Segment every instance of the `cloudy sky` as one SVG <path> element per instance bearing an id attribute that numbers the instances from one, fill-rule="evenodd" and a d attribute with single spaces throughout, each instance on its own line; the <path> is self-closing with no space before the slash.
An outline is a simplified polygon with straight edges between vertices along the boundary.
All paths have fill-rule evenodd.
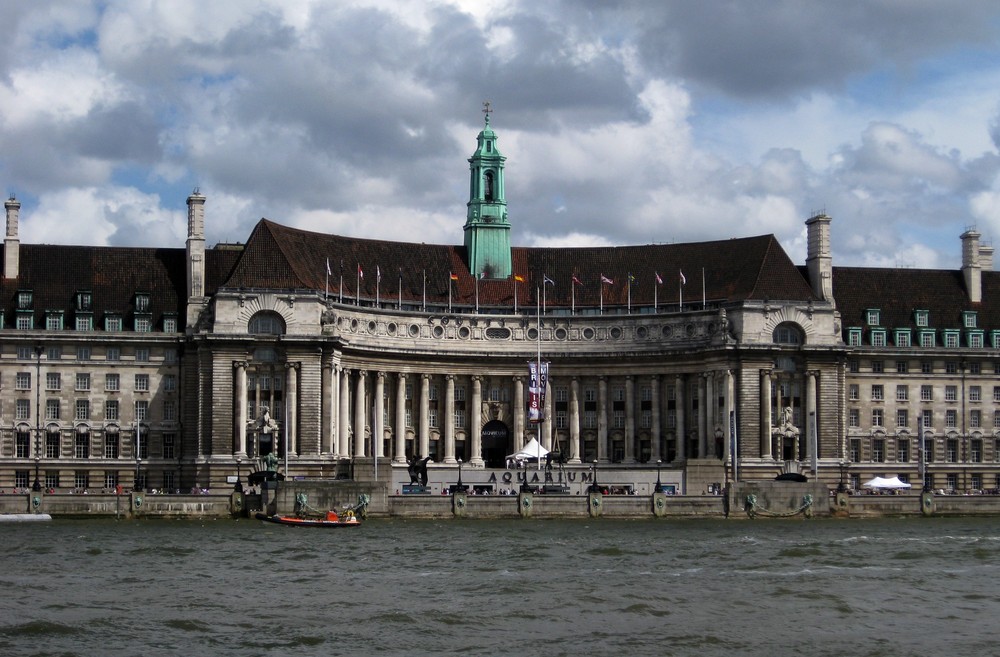
<path id="1" fill-rule="evenodd" d="M 1000 238 L 1000 8 L 995 0 L 698 1 L 498 0 L 104 0 L 11 0 L 4 5 L 5 37 L 0 49 L 0 184 L 22 201 L 21 240 L 29 242 L 160 246 L 184 244 L 187 195 L 197 186 L 207 197 L 208 242 L 243 241 L 261 216 L 306 229 L 365 237 L 460 245 L 468 195 L 468 166 L 488 98 L 500 149 L 507 157 L 507 197 L 515 245 L 570 246 L 694 241 L 774 233 L 798 263 L 805 261 L 804 219 L 819 210 L 832 216 L 835 265 L 959 267 L 961 231 L 975 225 L 987 241 Z"/>

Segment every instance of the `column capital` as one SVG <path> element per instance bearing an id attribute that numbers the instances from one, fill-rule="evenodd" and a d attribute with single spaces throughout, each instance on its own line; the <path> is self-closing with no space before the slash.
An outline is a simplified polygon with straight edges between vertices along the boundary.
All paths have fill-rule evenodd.
<path id="1" fill-rule="evenodd" d="M 456 377 L 454 376 L 456 375 L 450 373 L 445 375 L 446 380 L 450 382 L 454 381 Z"/>
<path id="2" fill-rule="evenodd" d="M 474 382 L 481 382 L 484 378 L 480 375 L 476 374 L 470 376 L 470 380 Z"/>
<path id="3" fill-rule="evenodd" d="M 376 376 L 380 381 L 386 377 L 386 373 L 387 372 L 379 370 L 381 371 L 377 371 Z"/>
<path id="4" fill-rule="evenodd" d="M 299 369 L 301 363 L 297 362 L 285 362 L 284 366 L 286 370 L 292 370 Z"/>
<path id="5" fill-rule="evenodd" d="M 407 380 L 407 373 L 403 372 L 398 372 L 397 375 L 399 381 L 404 382 Z"/>
<path id="6" fill-rule="evenodd" d="M 237 360 L 232 362 L 234 369 L 244 369 L 248 367 L 248 361 L 242 360 Z"/>
<path id="7" fill-rule="evenodd" d="M 421 376 L 422 381 L 429 381 L 431 377 L 431 375 L 427 373 L 423 373 L 419 376 Z"/>

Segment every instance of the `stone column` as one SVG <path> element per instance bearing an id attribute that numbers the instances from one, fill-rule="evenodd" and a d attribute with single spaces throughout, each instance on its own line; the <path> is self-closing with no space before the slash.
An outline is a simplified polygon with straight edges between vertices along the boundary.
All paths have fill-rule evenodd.
<path id="1" fill-rule="evenodd" d="M 628 374 L 625 378 L 625 410 L 624 463 L 633 465 L 636 461 L 635 446 L 635 402 L 634 377 Z"/>
<path id="2" fill-rule="evenodd" d="M 805 416 L 803 419 L 804 429 L 801 433 L 806 437 L 806 452 L 807 460 L 810 468 L 818 447 L 818 436 L 814 435 L 818 427 L 818 417 L 816 418 L 817 424 L 815 429 L 811 420 L 817 412 L 817 372 L 813 370 L 806 372 L 806 385 Z M 884 421 L 888 424 L 888 417 Z"/>
<path id="3" fill-rule="evenodd" d="M 726 370 L 724 374 L 724 413 L 725 417 L 722 420 L 724 427 L 723 433 L 724 437 L 723 457 L 726 462 L 729 462 L 731 457 L 732 433 L 732 426 L 730 422 L 731 413 L 734 408 L 734 377 L 731 370 Z"/>
<path id="4" fill-rule="evenodd" d="M 651 452 L 651 461 L 655 462 L 662 460 L 663 456 L 661 445 L 660 393 L 659 380 L 658 375 L 652 375 L 650 380 L 651 386 L 651 422 L 650 430 Z"/>
<path id="5" fill-rule="evenodd" d="M 718 426 L 718 396 L 716 388 L 716 374 L 714 371 L 706 372 L 705 379 L 704 397 L 705 435 L 704 452 L 703 456 L 707 458 L 716 458 L 716 447 L 715 443 L 716 433 Z"/>
<path id="6" fill-rule="evenodd" d="M 349 458 L 351 454 L 350 445 L 350 370 L 346 368 L 342 368 L 340 374 L 340 408 L 338 420 L 338 428 L 339 432 L 338 441 L 338 458 Z"/>
<path id="7" fill-rule="evenodd" d="M 570 446 L 569 463 L 576 464 L 581 463 L 580 406 L 579 402 L 580 384 L 578 377 L 574 376 L 571 380 L 569 408 L 569 424 Z"/>
<path id="8" fill-rule="evenodd" d="M 469 462 L 472 467 L 482 467 L 484 463 L 482 456 L 482 440 L 481 436 L 482 422 L 482 377 L 474 374 L 471 378 L 472 393 L 471 398 L 471 407 L 468 418 L 471 441 Z"/>
<path id="9" fill-rule="evenodd" d="M 366 443 L 366 383 L 367 371 L 359 369 L 356 384 L 354 410 L 354 450 L 353 455 L 356 457 L 363 457 L 367 455 L 365 443 Z"/>
<path id="10" fill-rule="evenodd" d="M 553 416 L 553 405 L 552 392 L 553 388 L 550 376 L 546 382 L 545 391 L 545 401 L 543 409 L 544 419 L 542 426 L 542 444 L 544 448 L 550 451 L 554 449 L 553 444 L 553 427 L 554 423 Z"/>
<path id="11" fill-rule="evenodd" d="M 446 388 L 445 386 L 444 431 L 445 452 L 444 459 L 444 463 L 452 464 L 457 463 L 455 453 L 456 448 L 455 433 L 454 413 L 455 405 L 455 376 L 448 373 L 445 377 Z"/>
<path id="12" fill-rule="evenodd" d="M 235 456 L 243 458 L 247 456 L 247 424 L 248 420 L 247 403 L 247 363 L 243 361 L 238 361 L 234 363 L 236 381 L 235 418 L 235 433 L 236 437 Z"/>
<path id="13" fill-rule="evenodd" d="M 685 378 L 683 374 L 677 374 L 675 382 L 675 389 L 676 425 L 675 431 L 676 435 L 676 460 L 683 461 L 686 457 L 687 439 L 685 427 L 686 422 L 685 403 Z"/>
<path id="14" fill-rule="evenodd" d="M 323 360 L 321 374 L 321 437 L 320 454 L 328 454 L 332 452 L 333 436 L 333 407 L 336 402 L 333 393 L 333 363 L 326 362 L 327 356 L 322 354 Z"/>
<path id="15" fill-rule="evenodd" d="M 374 448 L 374 457 L 384 457 L 384 415 L 385 409 L 384 400 L 385 390 L 384 386 L 385 382 L 385 371 L 378 371 L 376 374 L 373 404 L 374 414 L 372 431 Z"/>
<path id="16" fill-rule="evenodd" d="M 702 459 L 706 457 L 707 451 L 707 430 L 708 432 L 706 417 L 707 400 L 706 383 L 706 376 L 703 372 L 697 379 L 699 405 L 697 421 L 698 443 L 698 451 L 697 458 Z"/>
<path id="17" fill-rule="evenodd" d="M 397 383 L 395 409 L 395 425 L 394 429 L 395 441 L 395 448 L 393 458 L 393 463 L 406 463 L 406 417 L 405 413 L 406 393 L 406 385 L 407 379 L 405 373 L 399 373 Z"/>
<path id="18" fill-rule="evenodd" d="M 771 434 L 772 420 L 771 397 L 772 392 L 771 383 L 771 371 L 763 368 L 760 372 L 760 420 L 761 424 L 759 441 L 760 439 L 761 457 L 764 459 L 772 459 L 772 438 Z"/>
<path id="19" fill-rule="evenodd" d="M 429 400 L 430 378 L 430 374 L 421 374 L 419 421 L 419 452 L 420 458 L 425 458 L 429 456 L 429 439 L 430 435 L 429 420 Z"/>
<path id="20" fill-rule="evenodd" d="M 610 460 L 609 455 L 610 447 L 609 442 L 608 419 L 608 411 L 607 404 L 608 400 L 607 387 L 607 377 L 601 376 L 598 383 L 598 429 L 597 442 L 598 462 L 607 464 Z"/>
<path id="21" fill-rule="evenodd" d="M 513 416 L 514 446 L 514 452 L 518 451 L 524 446 L 525 418 L 525 409 L 524 382 L 522 377 L 513 376 L 514 400 Z"/>
<path id="22" fill-rule="evenodd" d="M 298 443 L 298 424 L 297 420 L 298 402 L 297 384 L 298 374 L 298 363 L 286 363 L 286 391 L 287 395 L 286 406 L 287 425 L 285 428 L 289 452 L 289 456 L 298 455 L 300 451 L 300 446 Z"/>

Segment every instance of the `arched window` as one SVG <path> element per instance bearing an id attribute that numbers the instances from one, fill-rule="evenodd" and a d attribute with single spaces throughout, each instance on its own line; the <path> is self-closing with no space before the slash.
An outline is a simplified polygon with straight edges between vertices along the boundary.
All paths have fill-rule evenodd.
<path id="1" fill-rule="evenodd" d="M 248 332 L 253 335 L 283 335 L 285 332 L 285 324 L 283 318 L 277 313 L 270 311 L 261 311 L 254 315 L 250 320 L 248 324 Z"/>
<path id="2" fill-rule="evenodd" d="M 773 342 L 779 344 L 797 346 L 804 342 L 801 329 L 795 324 L 790 322 L 785 322 L 777 326 L 773 333 Z"/>

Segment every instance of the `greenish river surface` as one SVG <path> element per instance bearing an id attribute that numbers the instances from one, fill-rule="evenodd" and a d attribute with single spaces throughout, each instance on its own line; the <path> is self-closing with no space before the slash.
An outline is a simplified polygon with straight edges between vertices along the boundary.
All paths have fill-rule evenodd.
<path id="1" fill-rule="evenodd" d="M 994 625 L 1000 616 L 1000 519 L 910 519 L 870 520 L 566 520 L 370 520 L 358 529 L 294 529 L 252 521 L 70 521 L 0 525 L 0 654 L 13 656 L 200 655 L 798 655 L 817 656 L 999 655 Z"/>

